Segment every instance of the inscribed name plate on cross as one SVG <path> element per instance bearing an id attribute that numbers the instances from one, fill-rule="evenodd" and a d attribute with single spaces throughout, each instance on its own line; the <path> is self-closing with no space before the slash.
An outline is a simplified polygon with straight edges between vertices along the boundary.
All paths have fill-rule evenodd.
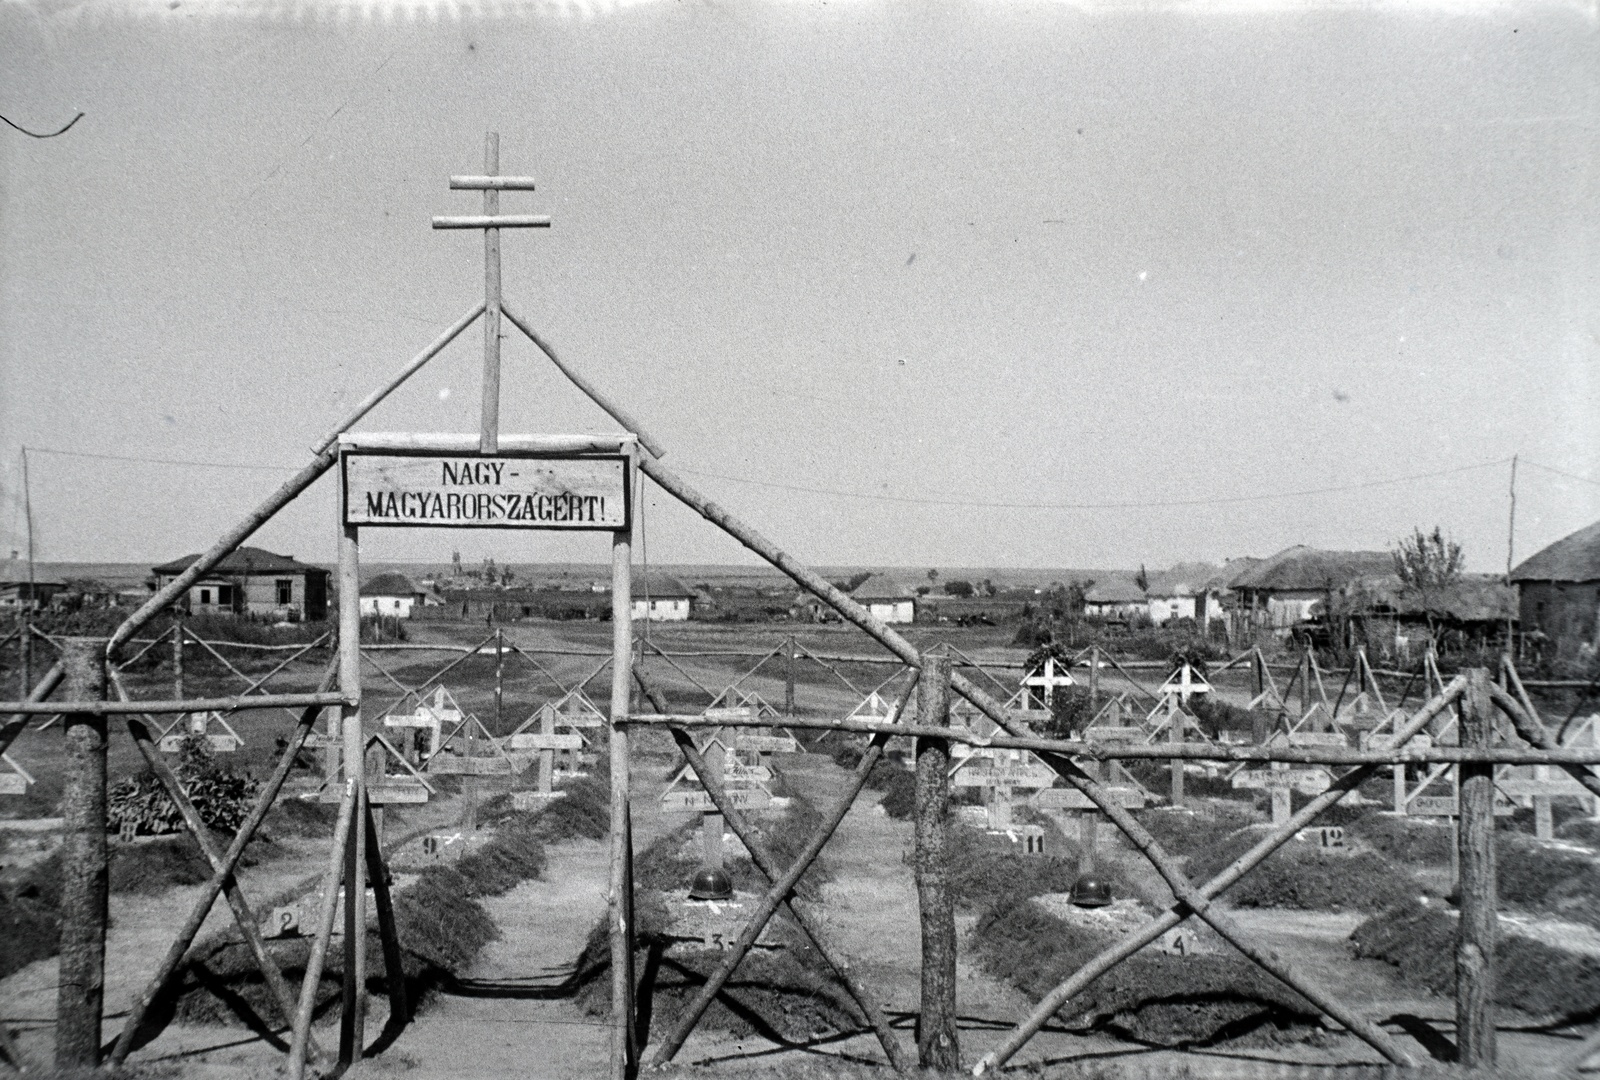
<path id="1" fill-rule="evenodd" d="M 457 455 L 354 451 L 342 455 L 342 476 L 346 525 L 578 530 L 622 530 L 630 525 L 626 458 L 616 455 L 558 458 L 546 457 Z"/>

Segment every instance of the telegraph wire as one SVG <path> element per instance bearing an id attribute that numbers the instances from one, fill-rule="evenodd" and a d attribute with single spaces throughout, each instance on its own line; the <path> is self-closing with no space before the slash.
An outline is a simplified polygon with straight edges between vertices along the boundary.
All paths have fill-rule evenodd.
<path id="1" fill-rule="evenodd" d="M 905 504 L 1008 509 L 1085 510 L 1190 507 L 1240 504 L 1361 490 L 1476 471 L 1506 464 L 1512 459 L 1508 457 L 1466 466 L 1345 485 L 1243 496 L 1225 496 L 1195 499 L 1068 503 L 1012 502 L 917 497 L 828 489 L 758 480 L 678 466 L 681 472 L 765 488 L 820 495 Z"/>
<path id="2" fill-rule="evenodd" d="M 1570 479 L 1600 487 L 1600 481 L 1542 464 L 1524 457 L 1520 459 L 1522 463 L 1547 472 Z"/>
<path id="3" fill-rule="evenodd" d="M 90 459 L 196 467 L 261 471 L 289 472 L 298 471 L 296 466 L 266 465 L 173 459 L 66 450 L 30 446 L 25 449 L 31 453 Z"/>

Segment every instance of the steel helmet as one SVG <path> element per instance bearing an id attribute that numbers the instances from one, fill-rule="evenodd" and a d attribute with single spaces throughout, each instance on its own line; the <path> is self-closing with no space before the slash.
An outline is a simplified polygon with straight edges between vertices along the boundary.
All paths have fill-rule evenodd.
<path id="1" fill-rule="evenodd" d="M 724 900 L 732 898 L 734 890 L 731 880 L 723 870 L 716 868 L 703 868 L 696 873 L 692 883 L 689 895 L 691 899 L 702 900 Z"/>
<path id="2" fill-rule="evenodd" d="M 1109 906 L 1112 902 L 1112 892 L 1109 882 L 1092 876 L 1082 876 L 1074 883 L 1070 895 L 1071 904 L 1087 908 Z"/>

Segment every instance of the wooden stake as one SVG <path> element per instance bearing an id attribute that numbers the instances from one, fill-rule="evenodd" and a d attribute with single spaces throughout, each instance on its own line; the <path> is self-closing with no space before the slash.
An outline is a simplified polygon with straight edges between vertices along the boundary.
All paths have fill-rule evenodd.
<path id="1" fill-rule="evenodd" d="M 921 927 L 921 992 L 917 1038 L 919 1062 L 922 1068 L 950 1072 L 960 1067 L 956 993 L 956 944 L 953 897 L 949 887 L 949 855 L 946 829 L 949 810 L 949 741 L 921 736 L 915 742 L 916 761 L 914 863 Z M 925 653 L 917 693 L 917 714 L 919 726 L 949 726 L 951 661 L 948 655 Z"/>
<path id="2" fill-rule="evenodd" d="M 1459 908 L 1460 914 L 1456 953 L 1458 1062 L 1467 1068 L 1492 1068 L 1496 1062 L 1495 997 L 1495 953 L 1498 936 L 1493 801 L 1493 765 L 1462 764 L 1460 770 Z M 1463 746 L 1488 747 L 1494 736 L 1489 671 L 1476 667 L 1467 672 L 1468 682 L 1459 717 L 1460 740 Z"/>
<path id="3" fill-rule="evenodd" d="M 55 1064 L 59 1070 L 94 1067 L 100 1063 L 105 943 L 108 916 L 106 718 L 73 712 L 65 717 L 65 780 L 61 803 L 64 822 L 61 848 L 60 959 L 57 1004 Z M 105 698 L 107 683 L 104 639 L 66 638 L 60 644 L 69 696 L 88 700 Z"/>
<path id="4" fill-rule="evenodd" d="M 628 736 L 627 719 L 629 706 L 632 641 L 631 610 L 631 541 L 627 531 L 613 533 L 612 572 L 613 666 L 610 705 L 610 827 L 611 841 L 609 911 L 612 976 L 611 1024 L 612 1030 L 610 1073 L 612 1080 L 629 1080 L 637 1064 L 633 1001 L 633 957 L 635 932 L 632 909 L 632 866 Z"/>

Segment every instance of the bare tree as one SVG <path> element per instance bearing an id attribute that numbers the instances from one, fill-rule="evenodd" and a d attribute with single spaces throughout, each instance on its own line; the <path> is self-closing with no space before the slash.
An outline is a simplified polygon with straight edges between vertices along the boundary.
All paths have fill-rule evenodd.
<path id="1" fill-rule="evenodd" d="M 1404 585 L 1417 591 L 1420 596 L 1431 637 L 1434 632 L 1434 616 L 1441 593 L 1461 577 L 1463 558 L 1461 546 L 1445 537 L 1437 524 L 1430 535 L 1415 527 L 1413 534 L 1398 541 L 1398 549 L 1392 553 L 1395 572 Z"/>

